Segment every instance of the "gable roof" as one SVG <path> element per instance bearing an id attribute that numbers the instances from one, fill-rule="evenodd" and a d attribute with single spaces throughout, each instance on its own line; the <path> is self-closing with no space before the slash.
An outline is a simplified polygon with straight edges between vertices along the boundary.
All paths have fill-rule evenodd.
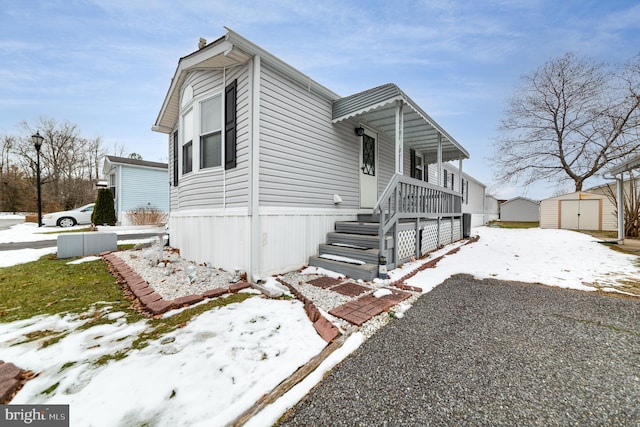
<path id="1" fill-rule="evenodd" d="M 519 196 L 512 198 L 501 203 L 503 205 L 519 200 L 530 202 L 530 203 L 538 205 L 540 204 L 540 201 L 536 201 L 525 197 Z"/>
<path id="2" fill-rule="evenodd" d="M 403 117 L 404 143 L 421 153 L 436 153 L 438 144 L 438 134 L 441 134 L 442 148 L 442 161 L 448 161 L 469 158 L 469 153 L 395 84 L 390 83 L 333 101 L 333 123 L 352 118 L 360 118 L 374 128 L 383 132 L 393 139 L 395 138 L 395 125 L 396 103 L 398 100 L 410 108 L 403 110 Z M 436 160 L 434 154 L 427 160 L 432 163 Z"/>
<path id="3" fill-rule="evenodd" d="M 330 100 L 340 98 L 340 96 L 258 46 L 226 27 L 227 33 L 204 47 L 184 57 L 180 58 L 169 89 L 152 130 L 165 133 L 171 133 L 178 119 L 180 91 L 183 83 L 190 72 L 197 70 L 209 70 L 222 69 L 243 64 L 255 56 L 259 56 L 262 62 L 267 63 L 289 79 L 302 85 L 310 91 L 321 95 Z"/>
<path id="4" fill-rule="evenodd" d="M 168 169 L 168 164 L 166 163 L 153 162 L 149 161 L 126 158 L 116 156 L 107 155 L 105 158 L 105 167 L 107 162 L 113 165 L 126 165 L 144 167 L 160 169 Z"/>
<path id="5" fill-rule="evenodd" d="M 384 133 L 393 140 L 395 136 L 395 111 L 396 101 L 400 101 L 409 108 L 404 111 L 404 143 L 419 152 L 428 154 L 427 161 L 435 164 L 439 133 L 442 141 L 442 161 L 448 161 L 469 158 L 469 153 L 395 84 L 387 84 L 345 97 L 342 97 L 238 34 L 226 27 L 227 33 L 204 47 L 180 59 L 162 106 L 152 130 L 168 134 L 172 132 L 178 120 L 180 108 L 179 101 L 181 87 L 189 73 L 196 70 L 207 70 L 222 69 L 243 64 L 255 56 L 259 56 L 262 62 L 267 63 L 282 75 L 311 91 L 333 102 L 332 123 L 352 118 L 360 119 Z"/>

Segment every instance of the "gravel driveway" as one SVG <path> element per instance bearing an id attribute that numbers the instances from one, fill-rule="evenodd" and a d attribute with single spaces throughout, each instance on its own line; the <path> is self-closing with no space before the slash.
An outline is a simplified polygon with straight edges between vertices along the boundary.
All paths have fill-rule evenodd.
<path id="1" fill-rule="evenodd" d="M 463 425 L 512 426 L 538 425 L 543 426 L 633 426 L 640 425 L 640 301 L 536 285 L 490 280 L 478 281 L 464 274 L 452 278 L 418 300 L 404 318 L 394 320 L 366 342 L 337 368 L 292 411 L 284 426 L 370 426 L 389 425 L 440 426 Z"/>

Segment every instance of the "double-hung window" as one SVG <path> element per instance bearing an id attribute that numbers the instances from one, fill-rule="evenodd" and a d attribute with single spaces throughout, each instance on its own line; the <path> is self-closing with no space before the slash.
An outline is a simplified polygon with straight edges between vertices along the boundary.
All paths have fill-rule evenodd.
<path id="1" fill-rule="evenodd" d="M 218 167 L 222 165 L 222 105 L 221 94 L 200 102 L 200 169 Z"/>
<path id="2" fill-rule="evenodd" d="M 182 146 L 182 174 L 190 173 L 193 169 L 193 111 L 191 108 L 188 112 L 183 115 L 183 140 L 184 142 Z"/>

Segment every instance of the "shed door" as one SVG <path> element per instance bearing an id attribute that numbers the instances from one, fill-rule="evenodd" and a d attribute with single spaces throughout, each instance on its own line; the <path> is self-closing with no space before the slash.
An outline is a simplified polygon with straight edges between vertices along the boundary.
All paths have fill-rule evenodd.
<path id="1" fill-rule="evenodd" d="M 585 230 L 599 230 L 600 217 L 599 200 L 561 200 L 561 221 L 560 228 L 564 229 Z"/>
<path id="2" fill-rule="evenodd" d="M 377 157 L 377 138 L 375 134 L 365 131 L 365 133 L 360 139 L 360 208 L 373 208 L 377 200 L 377 165 L 378 161 Z"/>

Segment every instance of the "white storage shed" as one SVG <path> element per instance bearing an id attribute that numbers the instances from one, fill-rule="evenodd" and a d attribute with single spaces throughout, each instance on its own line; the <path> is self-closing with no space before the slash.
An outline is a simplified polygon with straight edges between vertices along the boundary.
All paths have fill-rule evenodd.
<path id="1" fill-rule="evenodd" d="M 617 222 L 615 214 L 615 207 L 605 195 L 583 192 L 576 192 L 541 200 L 540 207 L 540 228 L 583 230 L 614 231 L 617 229 Z"/>
<path id="2" fill-rule="evenodd" d="M 502 203 L 500 209 L 500 219 L 503 221 L 532 222 L 538 222 L 540 218 L 539 208 L 541 203 L 524 197 L 516 197 Z"/>

